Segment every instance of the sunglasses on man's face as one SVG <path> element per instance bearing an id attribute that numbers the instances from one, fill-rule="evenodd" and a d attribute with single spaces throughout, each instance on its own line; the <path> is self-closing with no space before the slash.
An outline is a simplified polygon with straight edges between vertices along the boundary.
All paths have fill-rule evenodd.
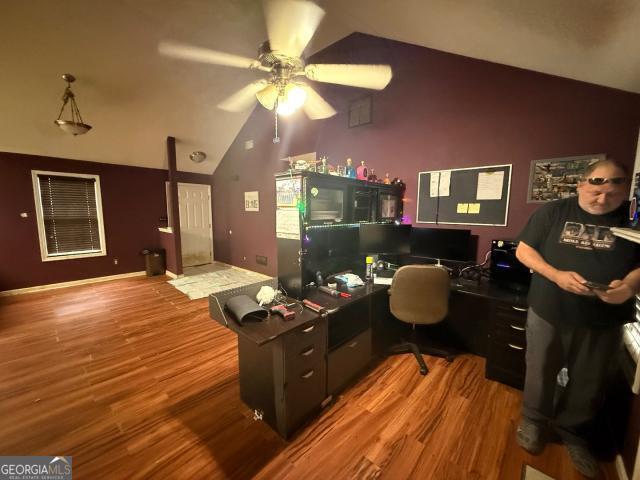
<path id="1" fill-rule="evenodd" d="M 594 185 L 603 185 L 609 183 L 616 185 L 622 184 L 626 182 L 626 177 L 614 177 L 610 178 L 594 177 L 583 179 L 589 183 L 589 184 Z"/>

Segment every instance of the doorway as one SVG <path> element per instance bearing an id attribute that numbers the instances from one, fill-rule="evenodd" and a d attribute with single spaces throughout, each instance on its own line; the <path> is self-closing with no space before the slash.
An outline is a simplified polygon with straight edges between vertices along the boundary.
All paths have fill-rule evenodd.
<path id="1" fill-rule="evenodd" d="M 211 186 L 203 184 L 178 183 L 179 212 L 182 250 L 182 262 L 184 267 L 207 264 L 213 262 L 213 247 L 211 201 Z"/>

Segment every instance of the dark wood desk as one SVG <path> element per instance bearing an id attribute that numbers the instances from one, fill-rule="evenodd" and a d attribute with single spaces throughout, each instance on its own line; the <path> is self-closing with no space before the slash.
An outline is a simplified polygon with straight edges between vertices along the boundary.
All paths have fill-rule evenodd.
<path id="1" fill-rule="evenodd" d="M 361 287 L 341 290 L 351 294 L 351 298 L 336 298 L 319 291 L 309 290 L 307 298 L 328 310 L 322 315 L 298 306 L 295 320 L 285 321 L 279 316 L 271 316 L 261 322 L 238 324 L 231 319 L 222 320 L 215 298 L 210 298 L 211 317 L 238 334 L 240 389 L 241 399 L 254 411 L 256 418 L 264 420 L 286 439 L 307 420 L 312 417 L 339 392 L 365 371 L 375 358 L 385 357 L 388 337 L 385 325 L 396 322 L 389 312 L 388 286 L 368 283 Z M 461 350 L 487 357 L 487 377 L 517 386 L 524 377 L 524 313 L 526 309 L 526 298 L 521 294 L 510 292 L 488 283 L 479 284 L 452 282 L 449 317 L 444 322 L 450 342 Z"/>
<path id="2" fill-rule="evenodd" d="M 527 308 L 527 292 L 509 290 L 490 282 L 467 282 L 453 281 L 450 302 L 450 310 L 447 322 L 455 339 L 468 351 L 487 358 L 485 377 L 520 389 L 524 386 L 526 339 L 525 331 Z"/>

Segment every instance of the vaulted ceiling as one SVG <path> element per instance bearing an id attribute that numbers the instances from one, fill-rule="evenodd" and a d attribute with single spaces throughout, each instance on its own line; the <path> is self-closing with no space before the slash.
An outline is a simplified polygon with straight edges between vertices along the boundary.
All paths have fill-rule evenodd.
<path id="1" fill-rule="evenodd" d="M 157 54 L 158 41 L 170 39 L 255 58 L 258 45 L 267 37 L 260 0 L 64 0 L 28 0 L 3 3 L 0 33 L 0 56 L 3 65 L 0 80 L 0 151 L 14 152 L 166 169 L 164 140 L 169 134 L 177 139 L 179 170 L 211 174 L 251 112 L 228 113 L 215 108 L 215 104 L 260 75 L 256 72 L 175 60 Z M 355 31 L 367 33 L 440 50 L 640 93 L 640 3 L 636 0 L 539 0 L 532 2 L 505 0 L 401 0 L 327 0 L 319 2 L 327 13 L 306 53 L 313 53 Z M 78 77 L 73 89 L 84 120 L 94 127 L 87 135 L 75 137 L 65 134 L 52 124 L 61 106 L 61 96 L 65 86 L 59 75 L 68 72 Z M 187 156 L 194 150 L 206 151 L 208 159 L 199 165 L 191 162 Z"/>

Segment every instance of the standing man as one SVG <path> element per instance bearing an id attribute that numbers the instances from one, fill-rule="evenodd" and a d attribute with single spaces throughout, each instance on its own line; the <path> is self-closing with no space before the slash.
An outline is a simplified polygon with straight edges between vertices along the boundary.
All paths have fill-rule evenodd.
<path id="1" fill-rule="evenodd" d="M 523 400 L 522 419 L 517 432 L 517 440 L 520 446 L 531 453 L 538 454 L 544 449 L 549 428 L 553 428 L 562 439 L 576 468 L 588 478 L 595 478 L 599 471 L 598 464 L 589 450 L 585 439 L 586 429 L 600 406 L 608 370 L 622 342 L 622 324 L 633 321 L 633 297 L 640 289 L 639 249 L 636 244 L 619 238 L 603 241 L 585 233 L 597 230 L 601 232 L 626 224 L 629 179 L 625 167 L 613 160 L 600 160 L 589 166 L 578 183 L 577 196 L 547 203 L 534 213 L 521 234 L 516 257 L 534 272 L 530 289 L 527 328 L 526 374 Z M 557 374 L 565 365 L 568 369 L 569 381 L 561 396 L 556 398 Z M 587 286 L 587 282 L 595 282 L 609 287 Z M 575 229 L 581 229 L 576 237 Z"/>

